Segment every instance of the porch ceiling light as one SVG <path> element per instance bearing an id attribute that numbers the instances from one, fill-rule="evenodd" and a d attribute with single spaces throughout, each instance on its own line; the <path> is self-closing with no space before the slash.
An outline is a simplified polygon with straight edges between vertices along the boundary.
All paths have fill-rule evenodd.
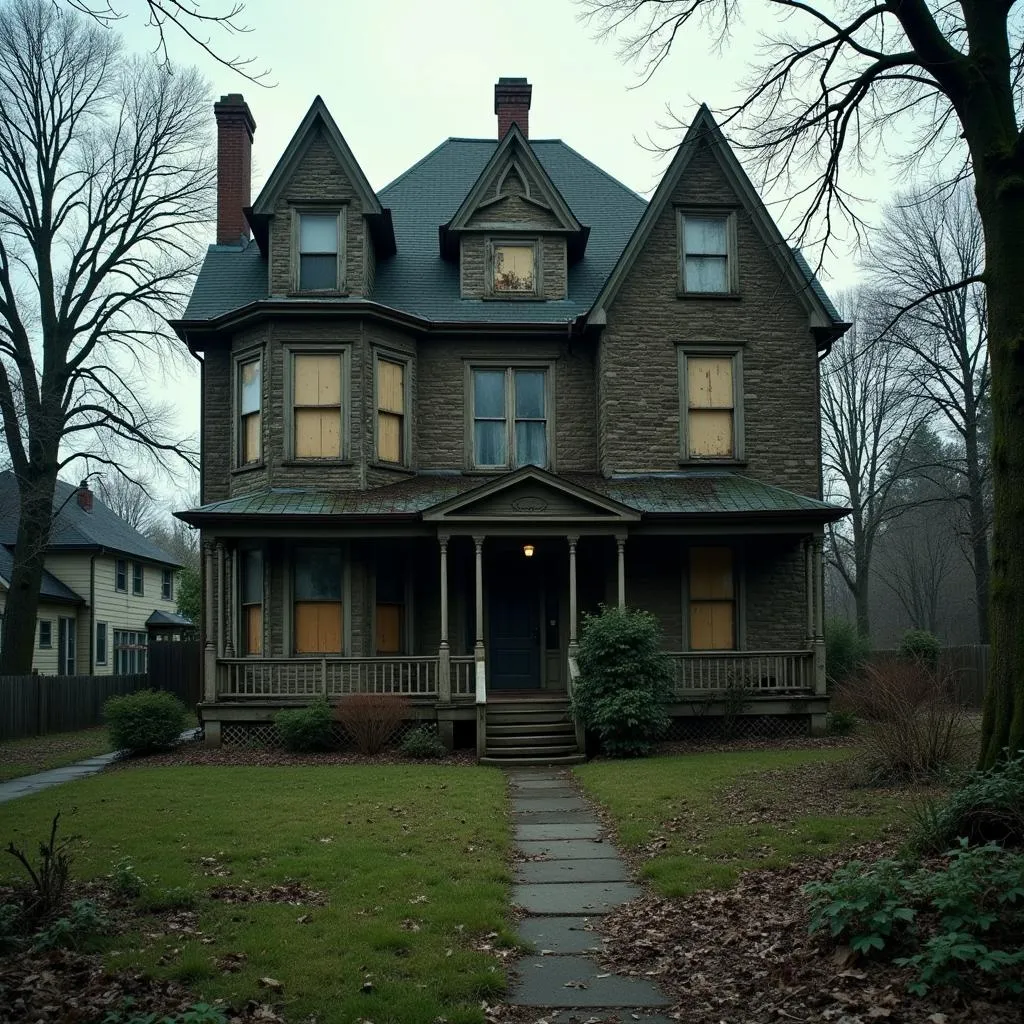
<path id="1" fill-rule="evenodd" d="M 523 553 L 525 557 L 529 558 L 533 556 L 535 550 L 534 545 L 528 543 L 523 545 Z"/>

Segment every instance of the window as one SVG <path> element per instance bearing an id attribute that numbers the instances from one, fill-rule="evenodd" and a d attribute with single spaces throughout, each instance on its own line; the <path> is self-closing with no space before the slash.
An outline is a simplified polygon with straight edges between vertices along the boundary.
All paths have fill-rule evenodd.
<path id="1" fill-rule="evenodd" d="M 473 465 L 477 468 L 516 468 L 527 465 L 544 466 L 548 465 L 546 370 L 508 368 L 504 369 L 473 369 L 472 374 L 473 437 Z"/>
<path id="2" fill-rule="evenodd" d="M 294 650 L 296 654 L 342 654 L 343 648 L 342 563 L 340 550 L 324 548 L 299 548 L 295 550 L 293 587 L 294 601 L 293 617 L 294 635 Z"/>
<path id="3" fill-rule="evenodd" d="M 734 649 L 736 645 L 735 585 L 732 549 L 724 547 L 690 548 L 689 557 L 689 622 L 691 650 L 723 650 Z"/>
<path id="4" fill-rule="evenodd" d="M 497 295 L 537 295 L 537 244 L 533 242 L 520 242 L 490 243 L 490 293 Z"/>
<path id="5" fill-rule="evenodd" d="M 737 396 L 740 392 L 741 361 L 739 353 L 687 352 L 681 354 L 680 373 L 684 388 L 684 399 L 681 411 L 682 459 L 687 460 L 732 460 L 742 458 L 742 446 L 737 415 Z"/>
<path id="6" fill-rule="evenodd" d="M 147 670 L 147 634 L 143 631 L 124 631 L 115 629 L 113 633 L 114 655 L 114 669 L 116 675 L 124 675 L 145 674 Z"/>
<path id="7" fill-rule="evenodd" d="M 242 650 L 247 655 L 261 655 L 263 651 L 263 558 L 261 549 L 250 549 L 242 552 L 241 571 L 242 636 Z"/>
<path id="8" fill-rule="evenodd" d="M 405 443 L 405 364 L 379 357 L 377 364 L 377 457 L 379 461 L 402 464 L 406 462 Z"/>
<path id="9" fill-rule="evenodd" d="M 342 454 L 342 355 L 338 353 L 326 354 L 295 354 L 292 358 L 293 402 L 293 431 L 294 457 L 298 459 L 340 459 Z"/>
<path id="10" fill-rule="evenodd" d="M 39 620 L 39 639 L 38 644 L 40 649 L 52 649 L 52 620 Z"/>
<path id="11" fill-rule="evenodd" d="M 138 562 L 132 562 L 132 591 L 134 596 L 140 596 L 144 595 L 144 567 L 142 563 Z"/>
<path id="12" fill-rule="evenodd" d="M 173 570 L 169 569 L 162 569 L 161 596 L 163 600 L 173 600 Z"/>
<path id="13" fill-rule="evenodd" d="M 106 665 L 108 660 L 107 647 L 107 623 L 96 623 L 95 657 L 96 665 Z"/>
<path id="14" fill-rule="evenodd" d="M 261 461 L 261 359 L 257 357 L 239 364 L 238 373 L 238 398 L 239 420 L 238 433 L 239 465 L 249 465 Z"/>
<path id="15" fill-rule="evenodd" d="M 68 617 L 59 617 L 58 622 L 58 675 L 73 676 L 76 672 L 77 641 L 76 630 L 76 619 Z"/>
<path id="16" fill-rule="evenodd" d="M 115 569 L 116 578 L 115 583 L 116 590 L 122 592 L 127 592 L 127 563 L 125 559 L 117 559 Z"/>
<path id="17" fill-rule="evenodd" d="M 681 290 L 686 293 L 707 294 L 729 294 L 737 291 L 735 260 L 730 255 L 730 251 L 735 249 L 735 224 L 734 213 L 680 213 L 681 260 Z"/>
<path id="18" fill-rule="evenodd" d="M 299 244 L 298 287 L 301 291 L 324 290 L 338 290 L 340 286 L 340 245 L 341 219 L 337 213 L 304 213 L 299 215 Z"/>
<path id="19" fill-rule="evenodd" d="M 405 606 L 405 566 L 399 559 L 383 559 L 378 563 L 376 573 L 376 637 L 375 646 L 377 655 L 387 655 L 400 654 L 405 648 L 404 634 Z"/>

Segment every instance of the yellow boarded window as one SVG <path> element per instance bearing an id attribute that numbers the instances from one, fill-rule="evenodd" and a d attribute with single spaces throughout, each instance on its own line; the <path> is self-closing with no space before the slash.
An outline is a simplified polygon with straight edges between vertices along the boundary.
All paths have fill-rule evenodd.
<path id="1" fill-rule="evenodd" d="M 690 458 L 733 458 L 735 454 L 734 364 L 732 357 L 686 356 L 688 417 L 687 424 L 688 454 Z"/>
<path id="2" fill-rule="evenodd" d="M 263 651 L 263 563 L 262 552 L 259 548 L 243 551 L 241 569 L 241 590 L 243 641 L 243 650 L 246 655 L 261 655 Z"/>
<path id="3" fill-rule="evenodd" d="M 732 549 L 724 547 L 690 548 L 689 561 L 690 646 L 691 650 L 728 650 L 736 647 L 735 608 L 735 582 Z"/>
<path id="4" fill-rule="evenodd" d="M 239 462 L 243 465 L 259 462 L 261 454 L 261 362 L 258 358 L 239 364 L 239 392 L 238 396 L 239 412 Z"/>
<path id="5" fill-rule="evenodd" d="M 505 293 L 531 293 L 535 291 L 535 259 L 536 251 L 534 245 L 516 245 L 500 244 L 493 247 L 492 287 L 494 292 Z"/>
<path id="6" fill-rule="evenodd" d="M 395 604 L 382 604 L 378 603 L 376 607 L 376 651 L 377 655 L 400 654 L 402 649 L 402 619 L 403 609 L 401 605 Z"/>
<path id="7" fill-rule="evenodd" d="M 342 356 L 335 354 L 298 354 L 293 357 L 294 454 L 296 458 L 315 458 L 340 459 L 342 450 L 341 389 L 342 369 Z"/>
<path id="8" fill-rule="evenodd" d="M 377 455 L 379 460 L 389 462 L 404 463 L 404 426 L 405 406 L 404 365 L 389 360 L 379 359 L 377 366 L 377 392 L 378 426 Z"/>

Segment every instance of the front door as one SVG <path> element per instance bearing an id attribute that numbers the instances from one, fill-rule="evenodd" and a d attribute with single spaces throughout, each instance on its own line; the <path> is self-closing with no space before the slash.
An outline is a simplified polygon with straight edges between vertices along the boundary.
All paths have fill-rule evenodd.
<path id="1" fill-rule="evenodd" d="M 531 572 L 525 571 L 521 561 L 513 562 L 492 572 L 489 590 L 489 641 L 487 655 L 489 688 L 495 690 L 540 689 L 540 652 L 539 591 L 536 576 Z"/>

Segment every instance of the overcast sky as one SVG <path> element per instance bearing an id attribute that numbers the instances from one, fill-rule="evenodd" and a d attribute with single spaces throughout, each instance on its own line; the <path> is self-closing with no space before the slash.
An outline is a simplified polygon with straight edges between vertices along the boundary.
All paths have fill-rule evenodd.
<path id="1" fill-rule="evenodd" d="M 449 136 L 496 137 L 492 87 L 499 76 L 526 76 L 534 87 L 529 129 L 533 138 L 560 138 L 630 187 L 648 198 L 668 163 L 642 147 L 648 138 L 665 147 L 678 142 L 679 134 L 659 128 L 669 104 L 680 115 L 690 115 L 701 100 L 716 110 L 736 99 L 744 69 L 755 57 L 759 32 L 777 25 L 776 18 L 753 4 L 728 53 L 719 56 L 692 31 L 649 84 L 638 87 L 638 69 L 620 62 L 616 41 L 595 39 L 595 27 L 579 21 L 579 8 L 569 0 L 375 0 L 326 2 L 307 0 L 248 0 L 242 19 L 252 31 L 236 37 L 214 32 L 210 42 L 223 53 L 253 56 L 256 68 L 268 68 L 273 88 L 262 88 L 215 64 L 179 33 L 169 31 L 170 54 L 179 64 L 196 63 L 212 83 L 213 93 L 243 92 L 257 122 L 254 149 L 254 198 L 314 97 L 321 94 L 374 188 L 381 188 Z M 191 380 L 167 382 L 181 398 L 182 432 L 196 431 L 198 416 L 198 375 Z M 847 287 L 857 278 L 854 256 L 840 255 L 825 262 L 826 285 L 831 292 Z M 151 50 L 156 38 L 139 17 L 118 24 L 130 50 Z M 861 195 L 884 202 L 890 188 L 885 168 L 857 185 Z M 229 0 L 203 0 L 203 11 L 225 8 Z"/>

